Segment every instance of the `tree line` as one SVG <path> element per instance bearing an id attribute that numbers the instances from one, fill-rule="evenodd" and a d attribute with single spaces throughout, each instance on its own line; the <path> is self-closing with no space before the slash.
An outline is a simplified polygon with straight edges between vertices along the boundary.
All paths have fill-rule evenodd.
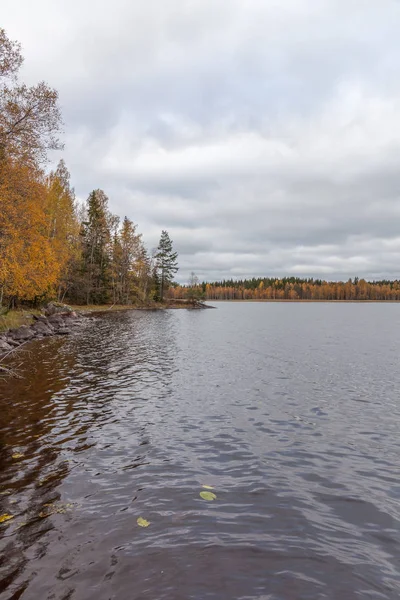
<path id="1" fill-rule="evenodd" d="M 291 277 L 285 278 L 254 278 L 247 280 L 227 280 L 211 283 L 196 283 L 196 285 L 178 286 L 171 288 L 170 295 L 175 298 L 186 297 L 193 295 L 194 289 L 202 297 L 208 300 L 314 300 L 347 301 L 355 300 L 362 301 L 400 301 L 400 280 L 392 281 L 388 280 L 368 282 L 364 279 L 355 278 L 347 281 L 328 281 L 310 278 L 306 279 Z"/>
<path id="2" fill-rule="evenodd" d="M 67 166 L 62 158 L 54 171 L 46 172 L 49 152 L 63 148 L 60 138 L 62 131 L 62 118 L 58 100 L 58 92 L 43 82 L 29 87 L 19 80 L 18 73 L 23 61 L 20 44 L 9 39 L 5 31 L 0 28 L 0 306 L 13 306 L 23 303 L 38 304 L 50 299 L 80 304 L 118 303 L 125 304 L 162 300 L 178 268 L 177 257 L 167 230 L 162 232 L 158 248 L 150 256 L 135 223 L 127 217 L 121 220 L 109 210 L 109 200 L 103 190 L 94 189 L 82 206 L 77 202 Z"/>

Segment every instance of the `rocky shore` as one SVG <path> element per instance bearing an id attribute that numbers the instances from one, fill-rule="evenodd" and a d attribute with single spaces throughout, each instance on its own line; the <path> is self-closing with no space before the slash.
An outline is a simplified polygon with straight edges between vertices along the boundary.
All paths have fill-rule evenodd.
<path id="1" fill-rule="evenodd" d="M 34 322 L 30 325 L 22 325 L 15 329 L 11 329 L 0 334 L 0 359 L 11 353 L 26 343 L 35 339 L 58 335 L 67 335 L 82 326 L 83 322 L 91 318 L 90 313 L 79 313 L 75 311 L 67 305 L 54 302 L 50 302 L 43 310 L 41 315 L 32 315 Z M 140 307 L 145 310 L 175 309 L 179 308 L 192 309 L 200 309 L 215 308 L 195 300 L 169 300 L 165 306 L 145 307 Z M 97 314 L 94 309 L 93 314 Z"/>
<path id="2" fill-rule="evenodd" d="M 34 322 L 30 325 L 23 325 L 19 327 L 0 334 L 0 358 L 10 353 L 27 342 L 36 339 L 58 335 L 68 335 L 75 329 L 79 328 L 88 317 L 74 311 L 66 305 L 55 303 L 51 303 L 45 307 L 42 315 L 32 315 Z"/>

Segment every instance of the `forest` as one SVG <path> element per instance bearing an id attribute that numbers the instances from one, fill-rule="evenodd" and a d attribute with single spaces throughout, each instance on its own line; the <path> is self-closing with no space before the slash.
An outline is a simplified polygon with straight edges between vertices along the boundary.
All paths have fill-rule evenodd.
<path id="1" fill-rule="evenodd" d="M 400 301 L 400 281 L 376 281 L 370 282 L 356 277 L 345 282 L 339 281 L 328 281 L 317 279 L 305 279 L 293 277 L 283 278 L 254 278 L 247 280 L 227 280 L 211 283 L 204 282 L 195 286 L 200 296 L 207 300 L 258 300 L 327 301 Z M 177 298 L 186 297 L 193 294 L 193 286 L 175 286 L 170 291 L 171 296 Z"/>
<path id="2" fill-rule="evenodd" d="M 80 204 L 76 199 L 69 171 L 62 158 L 55 169 L 47 171 L 51 156 L 64 149 L 60 139 L 63 126 L 57 91 L 44 82 L 29 87 L 19 80 L 19 71 L 23 62 L 20 43 L 9 39 L 5 31 L 0 28 L 0 307 L 37 306 L 54 299 L 75 304 L 146 304 L 168 299 L 217 300 L 353 300 L 400 301 L 400 281 L 368 281 L 357 278 L 343 282 L 295 278 L 259 278 L 200 283 L 194 273 L 186 286 L 172 282 L 178 269 L 177 256 L 167 230 L 162 231 L 158 248 L 150 256 L 135 223 L 125 216 L 122 220 L 109 210 L 109 200 L 104 191 L 96 188 L 88 194 L 86 202 Z"/>
<path id="3" fill-rule="evenodd" d="M 35 306 L 52 299 L 78 304 L 123 304 L 146 303 L 150 300 L 163 300 L 164 293 L 177 270 L 177 257 L 167 231 L 163 231 L 158 249 L 150 257 L 135 223 L 126 217 L 122 219 L 110 212 L 108 196 L 100 189 L 92 190 L 84 204 L 77 202 L 67 166 L 62 158 L 55 169 L 48 172 L 49 156 L 64 148 L 60 140 L 63 126 L 57 91 L 43 82 L 30 87 L 19 80 L 19 71 L 23 61 L 20 44 L 9 39 L 5 31 L 0 28 L 0 305 L 9 308 L 28 304 Z"/>

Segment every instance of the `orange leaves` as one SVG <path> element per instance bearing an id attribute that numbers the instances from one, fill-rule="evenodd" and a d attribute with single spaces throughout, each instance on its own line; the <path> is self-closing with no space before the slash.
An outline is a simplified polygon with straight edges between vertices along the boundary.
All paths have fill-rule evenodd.
<path id="1" fill-rule="evenodd" d="M 16 164 L 9 160 L 0 162 L 0 284 L 5 296 L 16 296 L 27 299 L 31 299 L 46 292 L 56 283 L 59 270 L 52 247 L 46 235 L 46 220 L 43 208 L 46 195 L 46 188 L 39 172 L 29 167 Z"/>
<path id="2" fill-rule="evenodd" d="M 363 279 L 356 278 L 345 282 L 329 282 L 329 281 L 290 277 L 282 279 L 267 278 L 237 281 L 233 280 L 213 283 L 208 283 L 204 286 L 206 299 L 211 300 L 240 300 L 313 301 L 383 301 L 387 300 L 400 301 L 400 281 L 388 281 L 368 282 Z M 176 286 L 169 294 L 175 298 L 187 298 L 188 290 L 187 286 Z"/>

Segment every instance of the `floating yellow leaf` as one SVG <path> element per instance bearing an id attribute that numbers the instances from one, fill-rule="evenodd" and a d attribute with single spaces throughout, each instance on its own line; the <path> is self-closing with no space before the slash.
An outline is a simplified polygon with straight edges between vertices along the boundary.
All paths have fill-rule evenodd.
<path id="1" fill-rule="evenodd" d="M 150 522 L 145 519 L 141 517 L 140 516 L 137 520 L 137 524 L 141 527 L 148 527 L 150 524 Z"/>
<path id="2" fill-rule="evenodd" d="M 74 505 L 69 503 L 65 504 L 60 503 L 56 504 L 54 502 L 52 503 L 47 503 L 43 505 L 46 509 L 46 510 L 41 511 L 38 516 L 42 518 L 43 518 L 57 514 L 66 514 L 68 509 L 70 509 Z"/>
<path id="3" fill-rule="evenodd" d="M 24 455 L 21 453 L 14 453 L 12 456 L 13 459 L 18 459 L 23 457 Z"/>
<path id="4" fill-rule="evenodd" d="M 205 500 L 210 501 L 212 501 L 216 499 L 217 497 L 214 493 L 206 491 L 202 491 L 201 493 L 200 491 L 200 497 Z"/>
<path id="5" fill-rule="evenodd" d="M 201 486 L 205 489 L 212 490 L 214 489 L 214 487 L 209 485 L 204 484 Z"/>
<path id="6" fill-rule="evenodd" d="M 5 522 L 14 518 L 12 515 L 7 514 L 4 514 L 0 515 L 0 523 L 1 523 Z"/>

